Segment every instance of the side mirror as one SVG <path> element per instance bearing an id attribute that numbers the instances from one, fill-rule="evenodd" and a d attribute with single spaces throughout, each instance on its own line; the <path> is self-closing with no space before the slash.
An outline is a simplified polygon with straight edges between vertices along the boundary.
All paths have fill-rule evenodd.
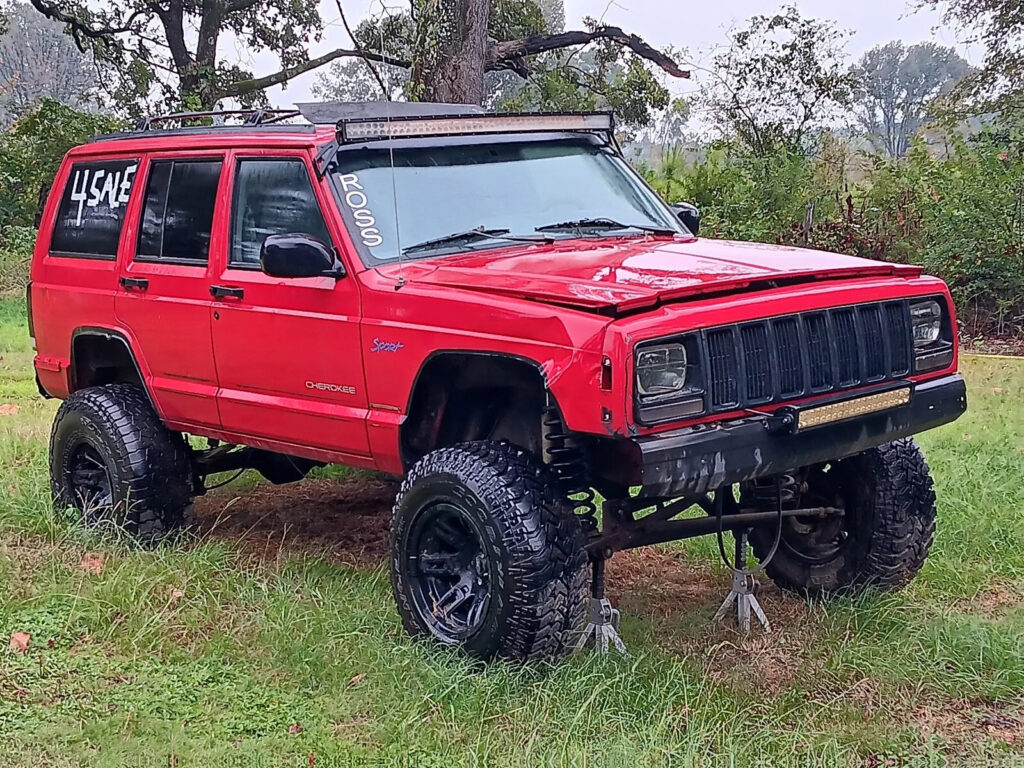
<path id="1" fill-rule="evenodd" d="M 693 204 L 685 202 L 679 202 L 670 206 L 680 220 L 689 231 L 695 236 L 699 234 L 701 215 L 699 209 Z"/>
<path id="2" fill-rule="evenodd" d="M 285 234 L 268 236 L 263 242 L 260 253 L 260 265 L 263 272 L 273 277 L 292 278 L 324 276 L 340 278 L 345 276 L 345 270 L 331 246 L 314 236 L 302 233 Z"/>

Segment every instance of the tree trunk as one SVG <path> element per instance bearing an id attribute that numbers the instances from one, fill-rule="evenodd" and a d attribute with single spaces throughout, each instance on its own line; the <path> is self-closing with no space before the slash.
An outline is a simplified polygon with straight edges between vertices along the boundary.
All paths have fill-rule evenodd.
<path id="1" fill-rule="evenodd" d="M 428 0 L 418 11 L 414 56 L 412 66 L 410 99 L 418 101 L 472 104 L 482 105 L 484 93 L 484 75 L 488 51 L 487 35 L 491 0 Z"/>

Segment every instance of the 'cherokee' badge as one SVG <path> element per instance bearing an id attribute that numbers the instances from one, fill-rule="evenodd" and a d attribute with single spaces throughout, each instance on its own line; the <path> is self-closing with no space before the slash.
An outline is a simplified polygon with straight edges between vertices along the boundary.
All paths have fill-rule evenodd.
<path id="1" fill-rule="evenodd" d="M 322 382 L 306 381 L 305 387 L 312 390 L 332 392 L 352 395 L 356 394 L 356 389 L 352 386 Z"/>

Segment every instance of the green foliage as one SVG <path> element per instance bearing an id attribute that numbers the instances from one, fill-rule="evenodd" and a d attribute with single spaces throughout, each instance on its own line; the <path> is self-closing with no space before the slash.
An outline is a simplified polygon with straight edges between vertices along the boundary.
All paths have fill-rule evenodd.
<path id="1" fill-rule="evenodd" d="M 968 41 L 985 46 L 983 65 L 961 81 L 954 94 L 956 98 L 947 105 L 952 116 L 968 117 L 989 112 L 998 112 L 1004 120 L 1024 120 L 1024 90 L 1019 86 L 1024 80 L 1024 8 L 1019 0 L 918 0 L 920 5 L 939 8 L 945 11 L 944 20 L 949 24 L 960 27 Z"/>
<path id="2" fill-rule="evenodd" d="M 13 295 L 19 296 L 23 294 L 28 277 L 31 258 L 37 230 L 31 227 L 11 225 L 0 230 L 0 296 Z"/>
<path id="3" fill-rule="evenodd" d="M 865 196 L 876 216 L 879 234 L 897 227 L 921 263 L 947 281 L 957 298 L 961 314 L 970 325 L 1002 334 L 1024 331 L 1024 133 L 1018 130 L 992 128 L 970 141 L 956 134 L 949 136 L 942 156 L 917 141 L 905 164 L 882 163 L 875 175 L 879 182 Z M 896 216 L 882 214 L 896 210 Z"/>
<path id="4" fill-rule="evenodd" d="M 68 0 L 37 2 L 33 5 L 44 14 L 66 25 L 75 42 L 90 52 L 103 73 L 103 86 L 116 105 L 131 116 L 153 111 L 156 102 L 172 108 L 212 108 L 222 99 L 235 98 L 246 105 L 265 101 L 264 88 L 284 82 L 309 69 L 309 46 L 323 37 L 323 23 L 317 4 L 292 0 L 208 0 L 161 4 L 140 0 L 112 0 L 97 4 Z M 224 62 L 220 55 L 227 35 L 231 35 L 252 54 L 271 54 L 282 66 L 273 82 L 256 78 L 247 68 Z"/>
<path id="5" fill-rule="evenodd" d="M 119 121 L 101 114 L 81 112 L 53 100 L 44 99 L 37 108 L 19 119 L 6 133 L 0 134 L 0 232 L 4 232 L 9 226 L 31 226 L 41 202 L 41 194 L 51 182 L 65 153 L 72 147 L 82 143 L 96 134 L 116 130 L 122 126 Z"/>
<path id="6" fill-rule="evenodd" d="M 990 129 L 970 140 L 952 133 L 943 147 L 931 147 L 918 140 L 905 159 L 852 156 L 844 142 L 828 134 L 823 135 L 814 154 L 783 146 L 766 155 L 754 154 L 738 143 L 721 142 L 711 146 L 694 162 L 684 163 L 679 148 L 669 148 L 657 170 L 645 169 L 649 181 L 667 200 L 691 200 L 703 210 L 703 232 L 709 236 L 799 245 L 878 259 L 919 264 L 951 285 L 961 316 L 973 334 L 1024 335 L 1024 132 L 1007 129 Z"/>

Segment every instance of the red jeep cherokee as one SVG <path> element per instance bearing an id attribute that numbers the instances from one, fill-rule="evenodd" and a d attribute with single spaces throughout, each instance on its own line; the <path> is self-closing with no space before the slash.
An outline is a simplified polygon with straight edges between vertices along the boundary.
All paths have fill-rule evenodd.
<path id="1" fill-rule="evenodd" d="M 617 550 L 705 534 L 734 531 L 739 556 L 747 540 L 779 586 L 805 595 L 902 586 L 921 568 L 935 531 L 935 499 L 927 465 L 909 435 L 951 421 L 966 409 L 965 385 L 958 371 L 954 311 L 946 285 L 916 268 L 788 247 L 699 239 L 696 208 L 666 205 L 624 161 L 608 115 L 492 115 L 446 105 L 304 105 L 305 123 L 285 124 L 291 113 L 248 112 L 241 125 L 199 125 L 195 115 L 93 140 L 66 155 L 46 206 L 32 265 L 29 299 L 40 391 L 62 400 L 50 443 L 53 497 L 92 525 L 116 525 L 149 540 L 175 529 L 210 474 L 253 467 L 274 483 L 300 480 L 314 465 L 337 463 L 405 476 L 393 510 L 391 577 L 405 628 L 486 658 L 556 658 L 580 643 L 589 605 L 600 645 L 615 614 L 601 597 L 604 560 Z"/>

